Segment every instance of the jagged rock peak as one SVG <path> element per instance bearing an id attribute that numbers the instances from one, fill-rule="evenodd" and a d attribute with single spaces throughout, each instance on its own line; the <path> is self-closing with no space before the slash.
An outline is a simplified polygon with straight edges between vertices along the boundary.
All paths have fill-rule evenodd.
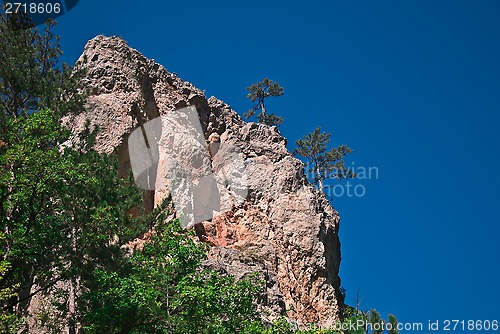
<path id="1" fill-rule="evenodd" d="M 196 106 L 205 139 L 237 147 L 247 169 L 248 195 L 245 201 L 203 223 L 208 241 L 212 245 L 209 255 L 209 265 L 243 278 L 249 270 L 257 270 L 268 280 L 267 296 L 260 307 L 264 318 L 271 320 L 287 311 L 290 318 L 301 323 L 320 322 L 328 325 L 337 320 L 343 303 L 338 273 L 340 261 L 340 244 L 338 236 L 339 216 L 322 194 L 318 193 L 308 183 L 303 172 L 303 163 L 293 157 L 286 148 L 286 141 L 276 128 L 260 124 L 244 122 L 230 106 L 214 97 L 206 98 L 203 92 L 130 47 L 121 38 L 98 36 L 88 42 L 79 62 L 88 71 L 83 81 L 91 93 L 87 103 L 87 111 L 68 122 L 75 132 L 81 129 L 86 117 L 101 128 L 95 148 L 108 153 L 118 148 L 120 174 L 124 175 L 131 166 L 126 139 L 138 124 L 187 106 Z M 209 167 L 216 176 L 227 172 L 224 168 L 224 149 L 208 159 Z M 159 204 L 169 191 L 156 190 L 146 194 L 145 205 Z M 167 158 L 160 153 L 160 167 Z M 158 172 L 158 178 L 165 177 Z"/>

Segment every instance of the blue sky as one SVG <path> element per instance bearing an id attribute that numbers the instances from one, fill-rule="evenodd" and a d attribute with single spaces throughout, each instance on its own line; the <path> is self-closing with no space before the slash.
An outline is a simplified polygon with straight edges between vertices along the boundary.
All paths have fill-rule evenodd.
<path id="1" fill-rule="evenodd" d="M 356 293 L 360 288 L 363 309 L 376 308 L 384 316 L 394 312 L 402 322 L 423 322 L 448 319 L 500 319 L 499 260 L 500 256 L 499 181 L 500 162 L 498 129 L 500 105 L 500 2 L 493 0 L 467 1 L 337 1 L 201 1 L 106 1 L 82 0 L 73 10 L 60 18 L 56 31 L 61 37 L 65 61 L 73 63 L 81 53 L 87 40 L 99 34 L 120 36 L 146 56 L 164 65 L 167 69 L 228 103 L 241 114 L 249 108 L 245 87 L 266 77 L 279 82 L 285 89 L 284 95 L 269 102 L 268 109 L 286 118 L 281 130 L 292 150 L 296 140 L 319 125 L 332 135 L 332 145 L 348 144 L 355 151 L 348 159 L 349 166 L 378 168 L 378 178 L 355 181 L 367 191 L 363 197 L 337 197 L 332 202 L 341 215 L 342 264 L 341 271 L 342 284 L 347 290 L 347 302 L 354 304 Z"/>

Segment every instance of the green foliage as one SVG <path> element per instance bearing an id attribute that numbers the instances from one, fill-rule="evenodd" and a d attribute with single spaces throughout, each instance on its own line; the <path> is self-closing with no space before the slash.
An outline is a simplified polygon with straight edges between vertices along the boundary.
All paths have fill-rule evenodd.
<path id="1" fill-rule="evenodd" d="M 367 317 L 368 321 L 372 326 L 372 333 L 375 334 L 381 334 L 383 331 L 383 325 L 381 325 L 385 322 L 383 321 L 380 315 L 377 311 L 373 309 L 367 313 Z M 381 324 L 380 326 L 376 326 L 377 324 Z"/>
<path id="2" fill-rule="evenodd" d="M 109 267 L 119 262 L 121 245 L 144 229 L 145 220 L 135 221 L 126 212 L 140 204 L 141 195 L 129 180 L 118 180 L 116 156 L 99 154 L 91 149 L 96 132 L 88 127 L 80 135 L 78 146 L 68 141 L 70 134 L 61 124 L 62 116 L 82 111 L 85 97 L 79 85 L 81 73 L 64 64 L 60 65 L 57 60 L 61 53 L 58 40 L 51 32 L 54 23 L 50 21 L 42 34 L 36 29 L 17 29 L 27 23 L 23 17 L 0 15 L 0 60 L 2 64 L 0 71 L 0 197 L 0 228 L 4 242 L 0 243 L 2 267 L 0 283 L 2 318 L 23 319 L 33 295 L 47 291 L 62 281 L 76 283 L 96 267 Z M 73 323 L 76 316 L 75 305 L 69 306 L 70 291 L 65 290 L 61 304 L 68 313 L 68 307 L 73 308 L 71 316 Z M 17 325 L 2 321 L 4 331 L 14 331 Z M 73 300 L 76 292 L 72 291 Z"/>
<path id="3" fill-rule="evenodd" d="M 394 334 L 398 333 L 397 328 L 398 321 L 394 315 L 389 315 L 389 322 L 392 326 L 387 326 L 388 322 L 384 320 L 376 310 L 372 309 L 367 312 L 363 312 L 355 309 L 347 305 L 343 313 L 343 317 L 338 327 L 346 330 L 333 332 L 331 333 L 340 333 L 342 332 L 352 334 L 379 334 L 383 333 Z"/>
<path id="4" fill-rule="evenodd" d="M 309 177 L 312 184 L 317 185 L 323 191 L 323 181 L 330 179 L 345 179 L 352 178 L 356 176 L 352 169 L 347 168 L 344 161 L 344 157 L 353 151 L 345 145 L 338 146 L 337 148 L 332 148 L 328 150 L 328 146 L 330 141 L 330 133 L 321 132 L 319 125 L 312 133 L 309 133 L 296 142 L 297 146 L 293 151 L 293 155 L 305 158 L 308 162 L 308 169 L 306 172 Z"/>
<path id="5" fill-rule="evenodd" d="M 371 310 L 367 312 L 362 312 L 347 305 L 343 312 L 341 320 L 334 324 L 328 327 L 313 323 L 307 324 L 297 325 L 291 322 L 284 317 L 280 317 L 273 322 L 269 328 L 259 328 L 254 332 L 248 332 L 251 333 L 276 334 L 290 334 L 294 333 L 299 334 L 369 334 L 384 333 L 393 334 L 398 333 L 397 328 L 397 320 L 395 316 L 389 314 L 389 321 L 394 329 L 387 329 L 392 326 L 386 326 L 387 322 L 381 318 L 379 313 L 375 310 Z"/>
<path id="6" fill-rule="evenodd" d="M 205 271 L 200 273 L 188 276 L 182 280 L 178 286 L 179 296 L 173 301 L 174 312 L 178 314 L 177 329 L 178 333 L 247 333 L 247 328 L 256 326 L 260 321 L 253 303 L 262 290 L 263 283 L 254 277 L 236 282 L 232 276 L 222 275 L 216 272 Z"/>
<path id="7" fill-rule="evenodd" d="M 91 142 L 91 130 L 81 146 L 62 148 L 61 144 L 68 138 L 68 132 L 61 127 L 51 111 L 46 110 L 8 119 L 6 123 L 7 132 L 1 137 L 5 145 L 0 151 L 0 165 L 4 167 L 0 173 L 0 227 L 6 240 L 2 247 L 3 257 L 9 264 L 0 283 L 0 288 L 15 292 L 16 298 L 4 302 L 4 309 L 24 313 L 22 305 L 29 303 L 31 286 L 36 279 L 39 293 L 50 288 L 60 281 L 82 278 L 95 267 L 104 266 L 112 267 L 121 255 L 119 246 L 138 234 L 138 229 L 144 229 L 140 222 L 131 218 L 126 212 L 140 204 L 141 196 L 140 192 L 128 182 L 117 178 L 117 156 L 110 156 L 87 149 Z"/>
<path id="8" fill-rule="evenodd" d="M 392 315 L 394 314 L 389 314 L 388 317 L 388 321 L 390 324 L 391 325 L 389 330 L 388 331 L 389 334 L 399 334 L 399 330 L 397 328 L 398 322 L 396 316 Z"/>
<path id="9" fill-rule="evenodd" d="M 262 285 L 254 278 L 235 282 L 233 277 L 224 275 L 211 271 L 198 271 L 200 261 L 205 257 L 202 245 L 194 243 L 186 231 L 180 229 L 178 221 L 163 223 L 161 214 L 151 241 L 145 244 L 143 250 L 136 250 L 119 272 L 99 268 L 94 271 L 95 279 L 94 284 L 82 298 L 88 304 L 83 316 L 86 332 L 91 333 L 227 333 L 246 332 L 246 327 L 257 326 L 258 318 L 253 303 L 261 291 Z"/>
<path id="10" fill-rule="evenodd" d="M 0 280 L 0 287 L 3 286 L 2 282 L 6 273 L 11 269 L 11 265 L 8 261 L 4 260 L 6 255 L 4 250 L 7 242 L 4 232 L 0 232 L 0 260 Z M 0 310 L 0 333 L 8 332 L 8 328 L 15 326 L 16 317 L 11 313 Z M 7 302 L 9 298 L 15 296 L 15 291 L 19 288 L 19 284 L 7 287 L 0 288 L 0 306 Z"/>
<path id="11" fill-rule="evenodd" d="M 273 322 L 270 328 L 266 329 L 265 334 L 291 334 L 295 332 L 293 327 L 291 323 L 284 317 L 279 318 Z"/>
<path id="12" fill-rule="evenodd" d="M 245 118 L 249 118 L 253 116 L 258 112 L 257 116 L 258 122 L 271 126 L 275 126 L 279 127 L 284 121 L 283 117 L 272 114 L 267 112 L 265 105 L 265 100 L 270 97 L 283 95 L 284 91 L 283 87 L 279 86 L 279 84 L 267 78 L 266 78 L 261 82 L 256 83 L 246 88 L 249 92 L 247 96 L 254 105 L 249 111 L 244 114 Z"/>
<path id="13" fill-rule="evenodd" d="M 51 31 L 56 22 L 49 21 L 42 33 L 37 29 L 19 29 L 19 26 L 27 26 L 26 17 L 19 15 L 10 15 L 0 14 L 0 65 L 0 103 L 2 110 L 0 114 L 0 127 L 5 124 L 8 117 L 15 117 L 25 115 L 34 111 L 45 109 L 50 109 L 59 116 L 73 112 L 78 112 L 82 110 L 85 96 L 79 93 L 79 81 L 83 73 L 76 71 L 66 64 L 59 64 L 58 58 L 62 53 L 59 43 L 59 38 L 54 36 Z"/>
<path id="14" fill-rule="evenodd" d="M 137 250 L 117 268 L 111 268 L 103 267 L 95 269 L 92 274 L 93 278 L 88 285 L 88 290 L 82 297 L 84 308 L 82 312 L 82 321 L 85 325 L 85 330 L 90 333 L 163 333 L 169 325 L 169 315 L 171 300 L 176 284 L 186 273 L 193 272 L 199 262 L 203 250 L 179 231 L 178 224 L 173 223 L 168 225 L 163 224 L 156 227 L 158 233 L 153 236 L 151 242 L 146 243 L 142 250 Z"/>
<path id="15" fill-rule="evenodd" d="M 347 305 L 346 305 L 342 315 L 342 319 L 340 322 L 339 328 L 342 329 L 344 328 L 348 330 L 343 331 L 351 334 L 365 334 L 367 329 L 363 325 L 367 323 L 367 318 L 366 314 Z M 334 333 L 341 333 L 342 331 L 337 331 Z M 364 324 L 360 326 L 357 324 Z M 352 326 L 353 323 L 356 326 Z"/>

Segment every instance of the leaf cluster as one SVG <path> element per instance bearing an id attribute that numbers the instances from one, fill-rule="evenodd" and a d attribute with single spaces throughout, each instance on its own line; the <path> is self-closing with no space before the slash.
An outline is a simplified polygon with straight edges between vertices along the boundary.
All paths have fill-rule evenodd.
<path id="1" fill-rule="evenodd" d="M 205 257 L 204 246 L 193 242 L 189 236 L 190 232 L 180 229 L 178 221 L 163 221 L 161 216 L 151 240 L 141 249 L 136 249 L 120 271 L 98 269 L 94 271 L 95 278 L 94 283 L 82 298 L 87 304 L 82 320 L 88 333 L 228 333 L 245 332 L 246 327 L 258 322 L 258 315 L 253 304 L 262 287 L 255 279 L 242 280 L 235 282 L 234 277 L 223 275 L 213 271 L 199 269 L 200 263 Z"/>
<path id="2" fill-rule="evenodd" d="M 83 74 L 81 69 L 76 70 L 64 63 L 60 64 L 58 58 L 62 53 L 59 42 L 59 37 L 54 36 L 51 31 L 55 25 L 55 21 L 49 21 L 41 33 L 38 28 L 30 29 L 19 29 L 20 25 L 25 25 L 26 17 L 22 15 L 10 15 L 0 14 L 0 72 L 0 125 L 5 124 L 7 118 L 25 115 L 39 110 L 50 109 L 61 118 L 64 114 L 82 112 L 85 96 L 82 92 L 80 80 Z"/>

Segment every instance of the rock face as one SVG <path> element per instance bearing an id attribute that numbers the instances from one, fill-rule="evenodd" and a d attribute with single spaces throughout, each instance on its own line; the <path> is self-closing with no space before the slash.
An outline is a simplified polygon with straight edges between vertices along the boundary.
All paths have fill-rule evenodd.
<path id="1" fill-rule="evenodd" d="M 87 103 L 88 111 L 69 122 L 75 132 L 82 128 L 86 117 L 101 128 L 95 148 L 106 153 L 118 148 L 120 174 L 125 175 L 130 167 L 127 139 L 132 131 L 149 120 L 187 106 L 196 106 L 207 148 L 212 141 L 238 148 L 245 163 L 253 167 L 247 170 L 248 194 L 245 201 L 232 206 L 231 210 L 215 215 L 211 221 L 203 222 L 208 242 L 212 245 L 207 264 L 241 278 L 253 271 L 261 272 L 267 281 L 267 295 L 261 302 L 264 318 L 271 320 L 287 311 L 287 316 L 300 323 L 318 323 L 329 324 L 336 320 L 343 305 L 338 273 L 340 261 L 340 244 L 338 236 L 339 216 L 322 194 L 317 193 L 306 180 L 302 162 L 294 158 L 286 148 L 286 140 L 275 127 L 245 122 L 228 105 L 214 97 L 206 98 L 203 92 L 130 47 L 121 38 L 99 36 L 89 41 L 80 60 L 81 65 L 88 70 L 84 83 L 92 91 Z M 147 207 L 159 204 L 169 191 L 153 190 L 147 193 L 144 202 Z M 210 164 L 215 175 L 222 172 L 224 155 L 222 150 L 210 155 Z"/>

